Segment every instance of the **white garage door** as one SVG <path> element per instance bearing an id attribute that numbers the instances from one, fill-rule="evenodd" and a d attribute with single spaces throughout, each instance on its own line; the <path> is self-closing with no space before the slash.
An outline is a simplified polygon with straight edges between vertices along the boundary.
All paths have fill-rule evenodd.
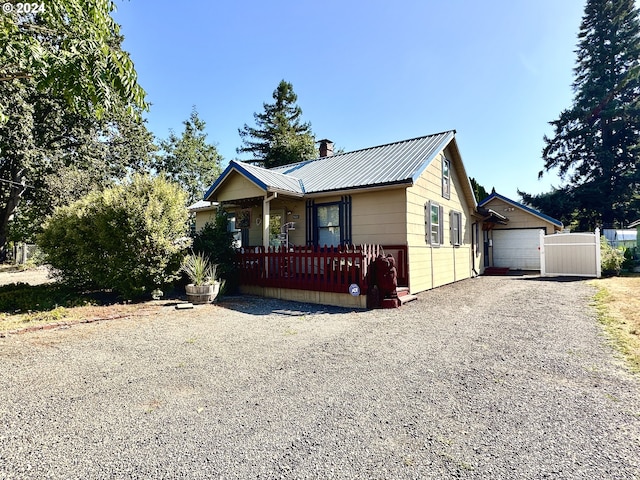
<path id="1" fill-rule="evenodd" d="M 493 230 L 493 258 L 495 267 L 507 267 L 512 269 L 531 270 L 540 270 L 539 229 L 514 229 L 512 230 Z"/>

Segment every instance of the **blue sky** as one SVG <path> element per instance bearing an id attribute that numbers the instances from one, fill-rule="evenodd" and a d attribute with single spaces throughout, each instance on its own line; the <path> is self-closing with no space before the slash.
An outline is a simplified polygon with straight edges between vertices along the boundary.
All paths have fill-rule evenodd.
<path id="1" fill-rule="evenodd" d="M 246 123 L 253 126 L 253 113 L 262 111 L 280 80 L 292 82 L 305 121 L 310 121 L 317 139 L 328 138 L 345 151 L 355 150 L 453 129 L 468 173 L 487 188 L 518 201 L 517 189 L 530 193 L 543 193 L 562 182 L 553 172 L 538 180 L 537 174 L 542 168 L 543 136 L 553 134 L 549 123 L 571 105 L 577 36 L 585 2 L 581 0 L 407 0 L 385 1 L 231 0 L 184 0 L 180 1 L 118 0 L 115 17 L 125 38 L 124 47 L 130 54 L 152 107 L 147 115 L 149 129 L 159 138 L 167 138 L 170 128 L 179 134 L 194 105 L 207 125 L 208 138 L 227 161 L 238 157 L 235 149 L 241 145 L 238 129 Z"/>

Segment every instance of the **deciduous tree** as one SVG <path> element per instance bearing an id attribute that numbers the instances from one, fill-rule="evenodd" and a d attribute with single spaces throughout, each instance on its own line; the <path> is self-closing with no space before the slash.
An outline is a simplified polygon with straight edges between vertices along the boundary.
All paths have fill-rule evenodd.
<path id="1" fill-rule="evenodd" d="M 58 0 L 54 2 L 39 2 L 35 13 L 19 13 L 15 1 L 13 11 L 0 14 L 0 153 L 0 250 L 5 246 L 10 220 L 27 220 L 21 224 L 21 231 L 30 225 L 39 228 L 45 213 L 50 213 L 53 206 L 75 199 L 98 185 L 103 185 L 135 169 L 141 169 L 153 147 L 152 137 L 141 120 L 141 114 L 146 105 L 131 58 L 121 47 L 122 40 L 118 26 L 110 16 L 115 6 L 111 0 Z"/>

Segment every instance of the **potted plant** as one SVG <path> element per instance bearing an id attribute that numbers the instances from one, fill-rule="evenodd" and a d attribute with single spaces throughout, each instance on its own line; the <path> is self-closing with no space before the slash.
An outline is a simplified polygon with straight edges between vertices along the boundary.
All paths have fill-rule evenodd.
<path id="1" fill-rule="evenodd" d="M 220 284 L 216 279 L 217 265 L 211 263 L 208 257 L 201 253 L 195 254 L 187 255 L 183 261 L 181 269 L 188 277 L 191 283 L 185 286 L 188 301 L 194 304 L 210 303 L 217 297 L 220 288 Z"/>

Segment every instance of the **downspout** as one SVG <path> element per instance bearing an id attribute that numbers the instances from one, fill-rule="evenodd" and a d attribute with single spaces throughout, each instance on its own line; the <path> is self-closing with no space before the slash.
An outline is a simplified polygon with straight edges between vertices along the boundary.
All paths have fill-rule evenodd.
<path id="1" fill-rule="evenodd" d="M 478 222 L 474 222 L 472 225 L 472 233 L 471 231 L 472 239 L 472 247 L 471 251 L 472 261 L 472 272 L 475 277 L 480 276 L 476 268 L 475 262 L 476 258 L 476 250 L 478 242 L 477 233 L 477 228 Z"/>

